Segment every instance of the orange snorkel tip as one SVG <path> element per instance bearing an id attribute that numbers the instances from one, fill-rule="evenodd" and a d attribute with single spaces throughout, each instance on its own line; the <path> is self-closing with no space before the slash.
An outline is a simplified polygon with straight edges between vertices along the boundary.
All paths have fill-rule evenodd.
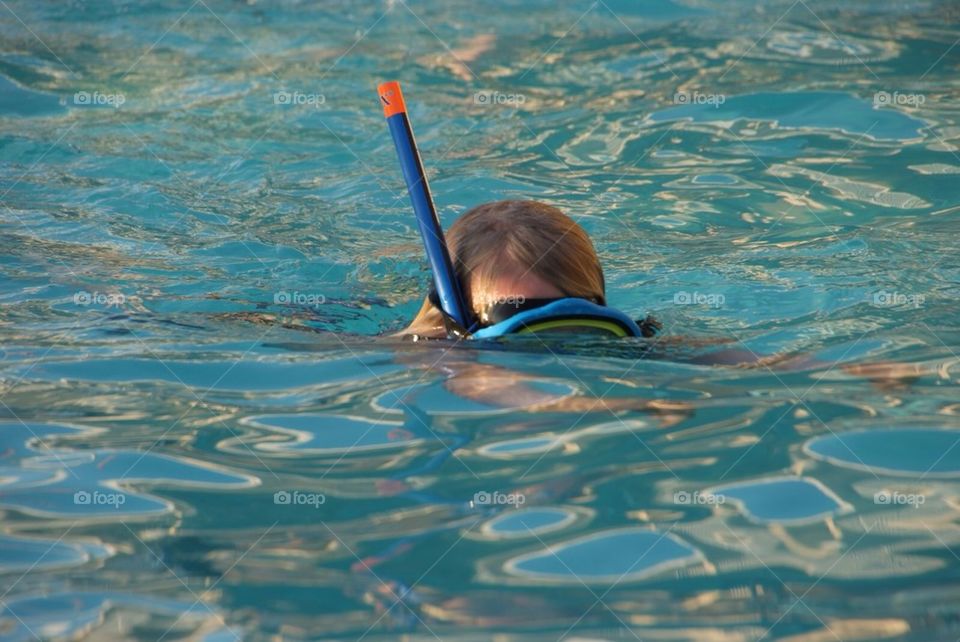
<path id="1" fill-rule="evenodd" d="M 381 104 L 383 108 L 385 117 L 388 118 L 394 115 L 402 113 L 406 113 L 406 108 L 399 82 L 395 81 L 383 82 L 378 87 L 378 92 Z"/>

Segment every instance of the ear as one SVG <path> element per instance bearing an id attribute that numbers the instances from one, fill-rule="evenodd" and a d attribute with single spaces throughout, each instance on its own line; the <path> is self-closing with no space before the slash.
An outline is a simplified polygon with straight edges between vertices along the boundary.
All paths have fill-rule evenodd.
<path id="1" fill-rule="evenodd" d="M 648 314 L 645 318 L 637 322 L 639 327 L 640 327 L 642 336 L 647 338 L 655 336 L 662 328 L 662 323 L 652 316 Z"/>

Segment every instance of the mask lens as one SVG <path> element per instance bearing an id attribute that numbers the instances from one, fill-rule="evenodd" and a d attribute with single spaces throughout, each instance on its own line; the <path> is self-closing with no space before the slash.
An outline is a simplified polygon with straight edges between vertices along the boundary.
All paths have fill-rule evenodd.
<path id="1" fill-rule="evenodd" d="M 485 309 L 481 314 L 481 323 L 488 325 L 494 325 L 502 322 L 521 312 L 541 307 L 562 299 L 563 297 L 557 298 L 549 298 L 525 299 L 516 301 L 492 304 Z"/>

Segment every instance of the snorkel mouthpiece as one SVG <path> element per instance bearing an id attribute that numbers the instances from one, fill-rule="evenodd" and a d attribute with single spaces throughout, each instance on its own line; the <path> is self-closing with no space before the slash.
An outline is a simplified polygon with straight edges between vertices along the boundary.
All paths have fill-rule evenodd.
<path id="1" fill-rule="evenodd" d="M 469 332 L 474 323 L 452 264 L 442 228 L 430 192 L 422 162 L 408 117 L 399 82 L 393 81 L 381 84 L 378 88 L 379 97 L 397 153 L 432 273 L 441 311 L 456 324 L 447 324 L 448 333 L 458 337 Z"/>

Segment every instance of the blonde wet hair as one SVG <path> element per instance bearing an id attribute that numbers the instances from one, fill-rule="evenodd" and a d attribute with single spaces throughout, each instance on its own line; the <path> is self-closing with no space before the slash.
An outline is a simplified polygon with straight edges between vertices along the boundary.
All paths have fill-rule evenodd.
<path id="1" fill-rule="evenodd" d="M 583 298 L 602 305 L 606 304 L 603 272 L 591 240 L 583 228 L 557 208 L 537 201 L 505 200 L 481 205 L 468 211 L 452 225 L 446 236 L 455 271 L 463 287 L 467 305 L 472 310 L 477 310 L 486 293 L 499 278 L 523 276 L 529 272 L 560 290 L 564 296 Z M 429 337 L 446 337 L 442 313 L 427 298 L 411 324 L 399 334 Z"/>

